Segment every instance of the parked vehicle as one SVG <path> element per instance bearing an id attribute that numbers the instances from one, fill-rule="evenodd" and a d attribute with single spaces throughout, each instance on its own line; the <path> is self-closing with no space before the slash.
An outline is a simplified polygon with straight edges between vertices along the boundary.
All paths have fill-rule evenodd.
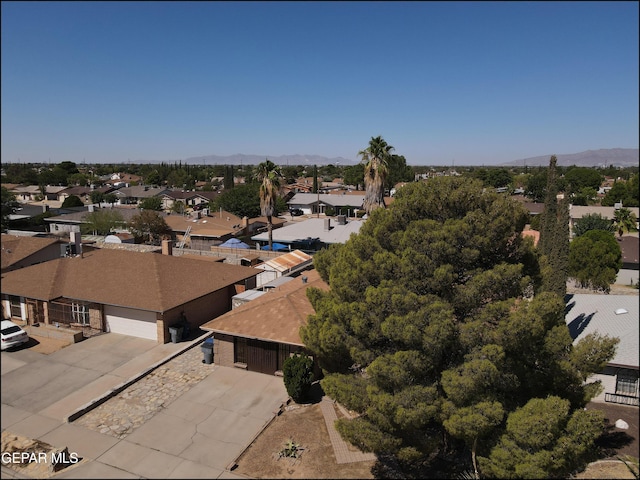
<path id="1" fill-rule="evenodd" d="M 298 208 L 292 208 L 294 209 L 290 209 L 289 212 L 292 216 L 300 216 L 304 214 L 303 210 Z"/>
<path id="2" fill-rule="evenodd" d="M 11 347 L 17 346 L 22 344 L 28 342 L 29 338 L 28 334 L 20 326 L 9 320 L 2 320 L 1 325 L 1 350 L 5 350 Z"/>

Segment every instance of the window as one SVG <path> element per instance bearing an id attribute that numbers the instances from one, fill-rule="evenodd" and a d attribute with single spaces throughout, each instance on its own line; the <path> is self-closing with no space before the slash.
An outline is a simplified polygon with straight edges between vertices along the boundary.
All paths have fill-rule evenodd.
<path id="1" fill-rule="evenodd" d="M 85 325 L 89 325 L 90 321 L 89 310 L 88 305 L 84 304 L 72 303 L 72 314 L 73 322 Z"/>
<path id="2" fill-rule="evenodd" d="M 625 370 L 627 369 L 618 371 L 616 386 L 616 394 L 638 397 L 638 373 L 631 370 Z"/>
<path id="3" fill-rule="evenodd" d="M 247 342 L 246 338 L 235 337 L 234 342 L 234 363 L 240 363 L 247 364 Z"/>
<path id="4" fill-rule="evenodd" d="M 10 305 L 10 311 L 11 317 L 13 317 L 22 318 L 22 314 L 20 298 L 19 296 L 11 296 L 9 297 Z"/>

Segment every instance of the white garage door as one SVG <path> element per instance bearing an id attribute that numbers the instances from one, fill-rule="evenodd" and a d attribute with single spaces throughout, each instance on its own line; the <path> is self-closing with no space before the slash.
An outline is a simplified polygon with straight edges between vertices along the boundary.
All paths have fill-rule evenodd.
<path id="1" fill-rule="evenodd" d="M 157 341 L 157 331 L 156 316 L 155 312 L 151 312 L 111 306 L 105 306 L 105 317 L 108 332 L 123 334 Z"/>

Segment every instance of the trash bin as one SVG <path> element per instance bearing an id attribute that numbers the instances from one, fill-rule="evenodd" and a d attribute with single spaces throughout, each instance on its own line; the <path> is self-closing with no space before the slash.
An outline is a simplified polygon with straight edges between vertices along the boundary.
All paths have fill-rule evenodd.
<path id="1" fill-rule="evenodd" d="M 204 357 L 202 361 L 202 363 L 209 364 L 213 363 L 213 339 L 211 338 L 207 338 L 203 343 L 201 346 L 201 349 L 204 355 Z"/>
<path id="2" fill-rule="evenodd" d="M 171 342 L 173 343 L 177 343 L 181 340 L 182 334 L 182 327 L 169 327 L 169 331 L 171 336 Z"/>

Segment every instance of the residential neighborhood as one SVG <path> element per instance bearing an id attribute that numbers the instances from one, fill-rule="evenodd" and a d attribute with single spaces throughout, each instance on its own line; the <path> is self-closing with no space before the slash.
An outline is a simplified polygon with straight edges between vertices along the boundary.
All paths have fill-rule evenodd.
<path id="1" fill-rule="evenodd" d="M 62 474 L 62 478 L 110 476 L 121 461 L 113 452 L 136 447 L 146 457 L 157 451 L 159 465 L 176 469 L 176 476 L 230 476 L 251 450 L 252 439 L 292 402 L 287 390 L 287 360 L 300 357 L 310 359 L 313 378 L 323 379 L 329 360 L 317 346 L 304 343 L 312 327 L 308 320 L 318 315 L 311 300 L 320 292 L 331 293 L 330 284 L 322 278 L 328 249 L 356 242 L 363 227 L 376 216 L 376 208 L 393 213 L 417 187 L 439 181 L 464 182 L 462 174 L 445 170 L 442 175 L 416 175 L 413 181 L 397 182 L 373 207 L 365 192 L 333 176 L 330 181 L 303 177 L 274 191 L 281 204 L 275 215 L 264 214 L 263 198 L 253 197 L 255 216 L 247 216 L 246 205 L 229 202 L 235 188 L 252 184 L 234 175 L 234 186 L 206 192 L 143 184 L 143 177 L 117 172 L 105 176 L 104 187 L 46 189 L 2 184 L 18 203 L 2 236 L 2 271 L 1 298 L 4 317 L 26 333 L 29 342 L 3 350 L 3 381 L 2 398 L 3 427 L 18 435 L 64 444 L 88 460 Z M 568 279 L 564 320 L 575 349 L 590 334 L 619 339 L 613 357 L 587 380 L 599 382 L 603 387 L 587 406 L 638 409 L 638 271 L 638 206 L 567 205 L 567 242 L 580 238 L 585 221 L 605 221 L 620 252 L 620 264 L 606 293 Z M 178 435 L 176 447 L 161 440 L 164 424 L 174 422 L 180 403 L 197 407 L 213 419 L 221 398 L 230 409 L 226 415 L 243 425 L 233 446 L 205 459 L 204 453 L 226 441 L 213 431 L 196 441 Z M 528 221 L 522 232 L 523 246 L 531 237 L 533 248 L 540 248 L 546 202 L 540 203 L 512 188 L 484 189 L 521 206 Z M 37 379 L 49 374 L 51 381 L 32 383 L 18 375 L 50 357 L 51 366 L 31 374 Z M 346 465 L 362 467 L 376 458 L 360 451 L 344 458 Z M 76 355 L 83 358 L 82 369 L 66 381 L 59 376 Z M 187 417 L 188 422 L 175 430 L 201 429 L 211 421 Z M 334 453 L 350 450 L 330 424 Z M 153 471 L 131 462 L 125 469 L 135 475 L 154 476 Z M 248 404 L 260 405 L 250 423 L 239 420 Z M 635 221 L 617 230 L 620 210 L 626 210 Z M 324 402 L 335 401 L 326 394 L 319 399 L 326 417 L 336 415 Z M 156 234 L 140 223 L 143 216 L 159 223 Z M 128 406 L 127 399 L 146 405 L 143 417 Z M 147 384 L 159 404 L 136 392 Z M 380 228 L 411 215 L 399 209 L 399 216 L 385 221 Z M 99 443 L 91 450 L 76 441 L 82 437 Z M 36 418 L 44 418 L 49 427 L 35 428 Z M 81 205 L 68 206 L 70 196 L 79 197 Z M 64 426 L 84 429 L 78 438 Z M 235 385 L 222 394 L 219 385 Z M 97 219 L 112 219 L 105 228 Z M 52 382 L 63 384 L 55 394 Z M 563 193 L 555 200 L 562 206 Z"/>

